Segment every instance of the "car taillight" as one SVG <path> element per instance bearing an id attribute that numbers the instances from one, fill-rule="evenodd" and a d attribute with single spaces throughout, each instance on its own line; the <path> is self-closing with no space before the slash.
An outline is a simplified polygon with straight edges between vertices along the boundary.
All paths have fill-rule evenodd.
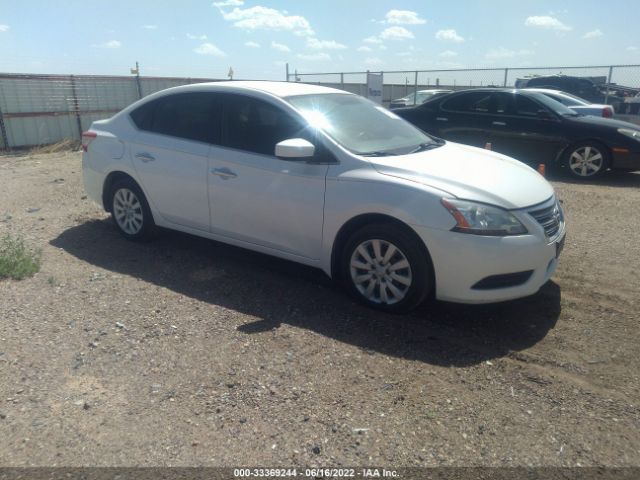
<path id="1" fill-rule="evenodd" d="M 607 118 L 611 118 L 613 115 L 612 110 L 609 108 L 603 108 L 602 115 L 603 117 Z"/>
<path id="2" fill-rule="evenodd" d="M 87 131 L 82 133 L 82 150 L 87 153 L 89 144 L 97 137 L 97 133 L 92 131 Z"/>

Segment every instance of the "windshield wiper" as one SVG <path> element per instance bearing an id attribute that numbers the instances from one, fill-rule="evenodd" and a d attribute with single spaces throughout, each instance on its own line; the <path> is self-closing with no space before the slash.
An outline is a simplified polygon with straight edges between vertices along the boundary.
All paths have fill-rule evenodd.
<path id="1" fill-rule="evenodd" d="M 431 142 L 427 143 L 423 143 L 419 145 L 414 149 L 407 153 L 410 154 L 415 153 L 432 149 L 437 148 L 443 145 L 445 143 L 443 142 Z"/>
<path id="2" fill-rule="evenodd" d="M 373 152 L 361 153 L 360 156 L 373 157 L 393 156 L 398 155 L 387 151 L 374 151 Z"/>

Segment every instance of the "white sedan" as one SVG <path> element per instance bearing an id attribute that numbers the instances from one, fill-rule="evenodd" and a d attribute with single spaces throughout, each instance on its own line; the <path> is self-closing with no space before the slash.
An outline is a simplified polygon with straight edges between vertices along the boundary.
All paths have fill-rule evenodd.
<path id="1" fill-rule="evenodd" d="M 614 114 L 614 110 L 611 105 L 599 104 L 594 104 L 574 95 L 558 90 L 538 88 L 526 88 L 526 90 L 533 91 L 541 93 L 554 100 L 566 106 L 575 112 L 580 114 L 608 118 L 613 118 Z"/>
<path id="2" fill-rule="evenodd" d="M 391 109 L 395 108 L 420 105 L 431 99 L 453 92 L 453 90 L 437 89 L 430 89 L 426 90 L 420 90 L 398 99 L 391 100 L 389 107 Z"/>
<path id="3" fill-rule="evenodd" d="M 83 178 L 88 195 L 111 213 L 119 233 L 131 240 L 148 240 L 159 226 L 182 231 L 317 267 L 342 282 L 353 296 L 371 307 L 397 312 L 410 310 L 429 297 L 458 302 L 481 303 L 507 300 L 534 294 L 554 273 L 565 234 L 563 212 L 550 184 L 532 168 L 502 155 L 430 137 L 386 109 L 356 95 L 324 87 L 294 83 L 237 81 L 199 84 L 169 89 L 146 97 L 107 120 L 96 121 L 83 136 Z"/>

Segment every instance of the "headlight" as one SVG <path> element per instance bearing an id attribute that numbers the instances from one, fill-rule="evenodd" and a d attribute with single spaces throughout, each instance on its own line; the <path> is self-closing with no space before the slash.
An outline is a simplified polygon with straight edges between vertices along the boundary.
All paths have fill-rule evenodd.
<path id="1" fill-rule="evenodd" d="M 640 130 L 637 130 L 625 128 L 621 128 L 617 129 L 618 132 L 637 141 L 640 141 Z"/>
<path id="2" fill-rule="evenodd" d="M 457 224 L 452 230 L 457 232 L 489 236 L 500 236 L 519 235 L 527 233 L 527 230 L 517 218 L 509 212 L 500 208 L 458 199 L 443 198 L 441 201 L 442 204 L 456 220 Z"/>

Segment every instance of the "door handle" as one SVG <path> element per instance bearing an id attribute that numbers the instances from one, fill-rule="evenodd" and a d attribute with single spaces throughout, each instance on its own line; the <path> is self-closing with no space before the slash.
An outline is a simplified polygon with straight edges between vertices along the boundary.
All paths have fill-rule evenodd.
<path id="1" fill-rule="evenodd" d="M 215 169 L 211 169 L 211 173 L 214 175 L 218 176 L 224 180 L 235 178 L 237 177 L 237 174 L 227 168 L 213 168 Z"/>
<path id="2" fill-rule="evenodd" d="M 442 117 L 437 117 L 436 119 L 437 121 L 441 121 L 445 122 L 448 121 L 448 118 Z"/>
<path id="3" fill-rule="evenodd" d="M 135 157 L 145 163 L 150 162 L 155 160 L 155 157 L 150 154 L 146 152 L 140 152 L 135 154 Z"/>
<path id="4" fill-rule="evenodd" d="M 506 126 L 506 122 L 497 121 L 493 121 L 492 124 L 492 125 L 499 126 Z"/>

